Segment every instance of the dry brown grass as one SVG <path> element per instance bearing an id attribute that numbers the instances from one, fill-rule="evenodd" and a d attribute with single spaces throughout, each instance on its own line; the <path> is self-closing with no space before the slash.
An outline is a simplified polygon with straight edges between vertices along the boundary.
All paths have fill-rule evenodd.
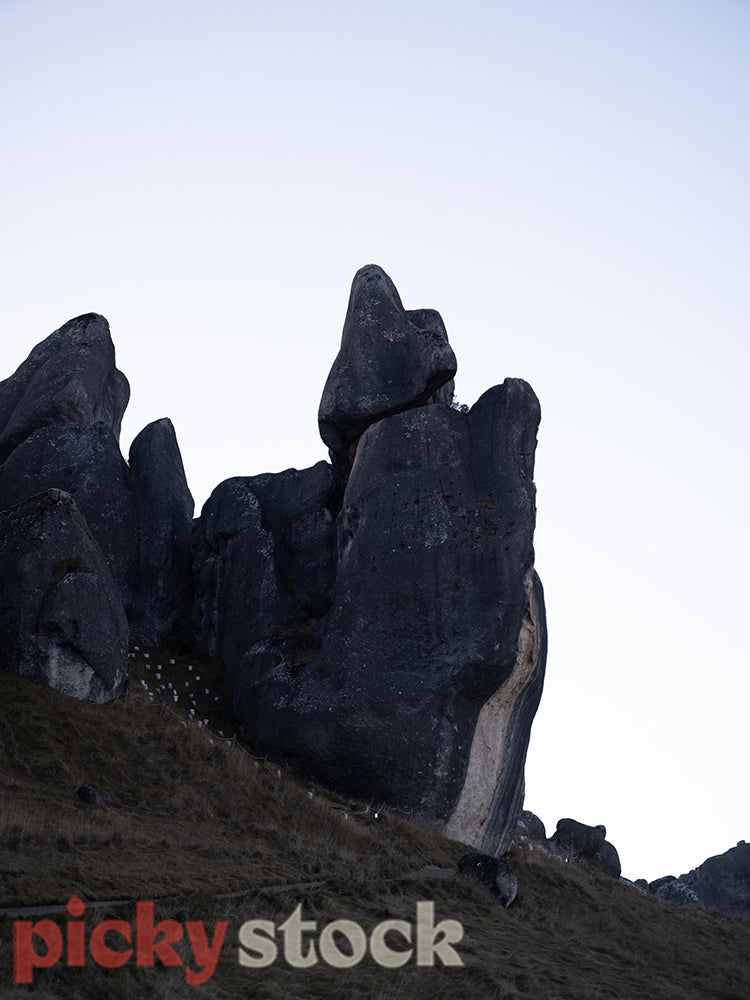
<path id="1" fill-rule="evenodd" d="M 204 1000 L 315 998 L 468 998 L 564 1000 L 746 1000 L 750 995 L 750 924 L 739 919 L 678 908 L 597 873 L 523 848 L 513 850 L 520 891 L 514 905 L 505 912 L 483 886 L 468 879 L 406 878 L 426 866 L 452 867 L 466 848 L 371 804 L 344 802 L 217 737 L 218 726 L 227 724 L 216 706 L 213 733 L 186 720 L 176 708 L 150 701 L 139 684 L 144 662 L 137 661 L 129 692 L 107 707 L 80 704 L 32 682 L 0 674 L 0 751 L 3 767 L 0 791 L 0 906 L 64 903 L 75 893 L 87 900 L 157 900 L 157 918 L 229 922 L 229 934 L 213 979 L 197 989 L 187 986 L 180 969 L 66 969 L 61 966 L 39 972 L 34 988 L 11 986 L 11 918 L 0 916 L 0 997 L 123 999 L 149 997 L 164 1000 L 198 996 Z M 458 949 L 466 967 L 382 969 L 369 956 L 349 971 L 321 964 L 299 971 L 280 960 L 264 970 L 242 969 L 237 962 L 237 930 L 246 919 L 265 918 L 280 924 L 301 902 L 305 917 L 323 925 L 344 916 L 369 930 L 385 918 L 414 919 L 417 900 L 434 900 L 438 919 L 460 919 L 466 934 Z M 110 916 L 133 920 L 133 905 L 86 912 L 89 927 Z M 104 809 L 86 805 L 74 796 L 81 783 L 94 786 L 107 801 Z M 187 663 L 175 656 L 174 677 L 187 673 Z"/>

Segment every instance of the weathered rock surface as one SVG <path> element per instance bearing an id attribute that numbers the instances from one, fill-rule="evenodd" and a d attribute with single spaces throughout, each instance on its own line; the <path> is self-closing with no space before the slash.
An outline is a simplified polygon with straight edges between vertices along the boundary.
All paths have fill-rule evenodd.
<path id="1" fill-rule="evenodd" d="M 148 425 L 132 444 L 130 469 L 123 458 L 118 441 L 121 421 L 130 394 L 126 377 L 115 367 L 115 353 L 106 319 L 92 313 L 72 320 L 38 344 L 17 371 L 0 386 L 0 511 L 54 488 L 70 493 L 102 551 L 116 583 L 129 621 L 142 639 L 160 641 L 175 613 L 191 603 L 190 552 L 193 506 L 173 428 L 168 419 Z"/>
<path id="2" fill-rule="evenodd" d="M 177 614 L 190 613 L 191 585 L 191 545 L 194 504 L 188 485 L 173 425 L 169 419 L 164 418 L 147 425 L 133 441 L 129 455 L 129 476 L 135 526 L 135 556 L 131 579 L 132 601 L 131 623 L 145 640 L 154 643 L 161 641 Z"/>
<path id="3" fill-rule="evenodd" d="M 135 556 L 135 520 L 126 464 L 110 427 L 100 421 L 86 425 L 66 423 L 43 426 L 30 433 L 14 450 L 0 469 L 0 509 L 5 509 L 48 489 L 60 489 L 71 495 L 103 552 L 117 584 L 124 604 L 129 607 L 131 600 L 130 584 Z"/>
<path id="4" fill-rule="evenodd" d="M 78 788 L 76 793 L 77 797 L 86 803 L 92 805 L 99 807 L 103 807 L 105 804 L 103 799 L 101 796 L 95 789 L 90 786 L 83 785 Z"/>
<path id="5" fill-rule="evenodd" d="M 323 461 L 308 469 L 226 480 L 213 491 L 197 523 L 194 541 L 194 572 L 196 611 L 201 638 L 212 653 L 221 657 L 230 677 L 234 679 L 247 659 L 268 655 L 293 669 L 309 659 L 319 647 L 314 628 L 329 608 L 334 576 L 335 524 L 329 506 L 336 491 L 331 467 Z"/>
<path id="6" fill-rule="evenodd" d="M 606 829 L 603 825 L 589 826 L 570 818 L 565 818 L 558 821 L 555 834 L 549 840 L 550 846 L 562 856 L 571 861 L 584 857 L 593 857 L 601 848 L 605 841 L 606 835 Z"/>
<path id="7" fill-rule="evenodd" d="M 718 909 L 750 918 L 750 846 L 743 841 L 723 854 L 711 857 L 696 869 L 680 877 L 680 881 L 693 890 L 704 906 Z"/>
<path id="8" fill-rule="evenodd" d="M 523 810 L 519 813 L 516 832 L 518 836 L 537 841 L 541 843 L 546 843 L 547 838 L 546 831 L 543 821 L 531 811 L 527 810 Z"/>
<path id="9" fill-rule="evenodd" d="M 492 854 L 504 851 L 511 841 L 523 792 L 523 769 L 530 727 L 541 694 L 546 646 L 543 594 L 533 568 L 534 489 L 533 460 L 539 414 L 538 400 L 525 382 L 512 379 L 488 391 L 466 415 L 443 405 L 426 406 L 381 419 L 362 435 L 337 521 L 336 575 L 330 611 L 315 629 L 321 650 L 297 672 L 269 642 L 248 652 L 236 676 L 236 711 L 260 751 L 296 764 L 333 788 L 441 820 L 448 834 Z"/>
<path id="10" fill-rule="evenodd" d="M 359 436 L 372 424 L 386 416 L 424 405 L 433 398 L 450 404 L 456 363 L 440 314 L 431 309 L 405 310 L 395 286 L 387 274 L 377 265 L 368 265 L 357 272 L 352 285 L 339 354 L 335 360 L 324 389 L 319 410 L 319 427 L 321 436 L 328 447 L 334 467 L 344 478 L 348 476 Z"/>
<path id="11" fill-rule="evenodd" d="M 750 845 L 742 841 L 723 854 L 709 858 L 703 864 L 678 878 L 666 876 L 649 883 L 648 892 L 684 905 L 700 906 L 750 918 Z"/>
<path id="12" fill-rule="evenodd" d="M 619 878 L 621 874 L 621 866 L 617 849 L 606 839 L 606 829 L 603 825 L 589 826 L 568 817 L 558 821 L 556 832 L 547 842 L 549 848 L 567 861 L 576 862 L 582 860 L 596 865 L 614 878 Z"/>
<path id="13" fill-rule="evenodd" d="M 26 360 L 11 377 L 0 383 L 0 463 L 4 462 L 13 449 L 39 428 L 65 423 L 87 426 L 103 421 L 118 440 L 122 417 L 129 398 L 129 386 L 126 378 L 115 366 L 114 350 L 106 318 L 96 314 L 87 314 L 71 320 L 37 345 Z"/>
<path id="14" fill-rule="evenodd" d="M 620 878 L 622 870 L 618 852 L 614 846 L 609 841 L 605 840 L 599 849 L 591 857 L 591 861 L 608 874 L 615 878 Z"/>
<path id="15" fill-rule="evenodd" d="M 103 702 L 115 696 L 126 678 L 128 628 L 120 596 L 105 559 L 71 496 L 53 489 L 28 499 L 0 514 L 0 667 L 41 681 L 63 693 L 88 701 Z"/>

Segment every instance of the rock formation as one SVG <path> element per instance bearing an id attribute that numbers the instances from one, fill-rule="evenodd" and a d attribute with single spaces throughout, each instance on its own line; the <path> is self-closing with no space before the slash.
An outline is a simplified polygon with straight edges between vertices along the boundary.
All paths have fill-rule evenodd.
<path id="1" fill-rule="evenodd" d="M 245 662 L 267 654 L 279 656 L 292 672 L 317 649 L 314 631 L 318 620 L 328 611 L 334 576 L 335 522 L 329 507 L 336 493 L 332 468 L 324 461 L 309 469 L 226 480 L 213 491 L 195 528 L 194 555 L 197 614 L 201 635 L 210 651 L 221 658 L 231 679 L 238 681 Z"/>
<path id="2" fill-rule="evenodd" d="M 515 834 L 517 841 L 521 843 L 532 841 L 544 851 L 555 854 L 566 862 L 594 864 L 612 877 L 620 879 L 621 873 L 621 866 L 617 849 L 606 839 L 606 829 L 603 825 L 589 826 L 569 818 L 564 818 L 558 821 L 555 833 L 550 838 L 546 837 L 544 824 L 534 813 L 524 810 L 519 814 Z"/>
<path id="3" fill-rule="evenodd" d="M 357 272 L 353 282 L 340 347 L 324 389 L 319 410 L 319 428 L 322 439 L 328 446 L 334 468 L 346 479 L 351 468 L 358 439 L 367 427 L 387 416 L 424 405 L 432 399 L 451 403 L 456 363 L 441 316 L 433 309 L 405 310 L 392 280 L 377 265 L 368 265 Z"/>
<path id="4" fill-rule="evenodd" d="M 189 606 L 192 596 L 190 587 L 191 571 L 191 542 L 194 505 L 188 486 L 174 428 L 170 420 L 165 417 L 146 426 L 133 441 L 129 455 L 129 485 L 135 525 L 135 546 L 133 566 L 131 572 L 131 618 L 139 633 L 146 641 L 157 642 L 174 618 Z"/>
<path id="5" fill-rule="evenodd" d="M 750 846 L 741 840 L 735 847 L 720 855 L 710 857 L 703 864 L 678 878 L 666 876 L 649 883 L 648 892 L 681 904 L 700 906 L 750 918 Z"/>
<path id="6" fill-rule="evenodd" d="M 620 878 L 621 867 L 617 849 L 606 839 L 606 829 L 603 825 L 589 826 L 568 817 L 558 821 L 555 834 L 547 841 L 550 848 L 566 860 L 576 862 L 582 860 L 593 863 L 615 878 Z"/>
<path id="7" fill-rule="evenodd" d="M 519 813 L 516 830 L 516 833 L 519 839 L 523 839 L 546 843 L 547 839 L 546 830 L 543 822 L 535 813 L 525 809 Z"/>
<path id="8" fill-rule="evenodd" d="M 540 406 L 528 384 L 514 378 L 487 391 L 467 414 L 451 408 L 448 388 L 456 366 L 439 315 L 431 310 L 405 311 L 389 277 L 372 265 L 355 276 L 340 352 L 326 384 L 320 410 L 320 428 L 335 465 L 226 482 L 214 491 L 197 527 L 194 570 L 202 636 L 221 655 L 235 683 L 235 714 L 257 751 L 288 762 L 337 790 L 438 820 L 449 835 L 491 853 L 507 850 L 523 795 L 523 769 L 530 727 L 541 694 L 546 650 L 543 593 L 532 564 L 535 511 L 533 463 Z"/>
<path id="9" fill-rule="evenodd" d="M 6 586 L 0 615 L 25 624 L 21 670 L 77 697 L 98 701 L 113 696 L 125 677 L 118 659 L 123 642 L 120 625 L 124 619 L 141 636 L 154 641 L 161 639 L 182 602 L 190 606 L 190 542 L 193 508 L 173 430 L 168 420 L 148 426 L 132 445 L 130 468 L 123 458 L 118 443 L 121 421 L 130 394 L 127 379 L 117 368 L 107 320 L 93 313 L 70 321 L 37 346 L 17 371 L 0 386 L 0 511 L 15 512 L 2 520 L 7 532 L 15 531 L 20 511 L 41 511 L 29 501 L 45 495 L 44 515 L 48 520 L 56 510 L 47 543 L 51 565 L 75 565 L 80 552 L 98 551 L 98 561 L 76 575 L 66 570 L 65 585 L 55 589 L 55 615 L 62 615 L 61 594 L 71 601 L 68 625 L 61 625 L 60 642 L 39 641 L 29 653 L 37 592 L 45 594 L 45 608 L 52 600 L 45 561 L 37 563 L 41 578 L 29 578 L 31 564 L 20 546 L 6 546 L 6 573 L 23 584 L 15 598 Z M 112 642 L 112 668 L 102 667 L 93 635 L 99 627 L 96 615 L 101 615 L 102 642 Z M 82 596 L 95 578 L 107 611 Z M 91 651 L 91 679 L 75 657 L 86 659 Z M 49 501 L 62 490 L 69 501 Z M 62 654 L 68 648 L 77 650 L 72 659 Z M 9 669 L 18 669 L 11 656 L 6 660 Z M 119 604 L 119 613 L 112 612 L 112 602 Z M 99 562 L 108 569 L 105 580 Z M 50 662 L 42 663 L 45 649 Z M 11 556 L 22 561 L 13 566 Z"/>
<path id="10" fill-rule="evenodd" d="M 128 628 L 120 596 L 104 557 L 70 494 L 53 489 L 25 500 L 0 514 L 0 665 L 2 669 L 42 681 L 62 693 L 93 702 L 106 702 L 118 692 L 126 677 Z"/>
<path id="11" fill-rule="evenodd" d="M 220 657 L 233 684 L 235 718 L 254 748 L 340 791 L 434 820 L 451 836 L 490 854 L 503 853 L 510 844 L 523 796 L 523 771 L 530 728 L 541 694 L 547 649 L 543 594 L 534 566 L 535 489 L 532 476 L 540 405 L 529 385 L 515 378 L 489 389 L 471 409 L 451 407 L 456 361 L 440 316 L 433 309 L 405 310 L 391 278 L 372 264 L 355 275 L 338 355 L 322 392 L 318 427 L 332 459 L 305 470 L 231 479 L 217 486 L 196 523 L 174 431 L 168 419 L 151 424 L 134 440 L 126 463 L 117 442 L 129 385 L 117 368 L 107 321 L 93 313 L 68 322 L 39 345 L 0 389 L 0 510 L 7 526 L 3 565 L 24 596 L 15 606 L 6 587 L 0 615 L 8 634 L 22 634 L 6 667 L 32 674 L 74 695 L 100 701 L 123 682 L 120 659 L 108 675 L 91 634 L 98 628 L 114 650 L 124 649 L 123 608 L 132 634 L 156 642 L 187 611 L 205 644 Z M 30 516 L 55 520 L 37 564 L 22 549 L 17 523 Z M 98 607 L 89 592 L 101 580 Z M 41 613 L 45 639 L 32 623 Z M 70 594 L 69 619 L 61 611 Z"/>
<path id="12" fill-rule="evenodd" d="M 0 464 L 23 441 L 40 428 L 62 424 L 74 424 L 86 427 L 103 422 L 118 441 L 122 419 L 129 397 L 129 386 L 126 378 L 115 366 L 114 349 L 106 320 L 98 314 L 87 314 L 70 321 L 53 333 L 35 348 L 13 376 L 0 384 Z"/>

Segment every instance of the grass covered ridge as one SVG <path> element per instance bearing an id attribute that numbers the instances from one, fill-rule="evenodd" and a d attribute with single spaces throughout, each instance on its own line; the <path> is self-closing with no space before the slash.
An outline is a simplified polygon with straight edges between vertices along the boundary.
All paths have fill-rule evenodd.
<path id="1" fill-rule="evenodd" d="M 153 676 L 142 658 L 136 661 L 128 690 L 109 706 L 84 705 L 24 679 L 0 673 L 0 907 L 64 904 L 75 893 L 86 901 L 125 900 L 125 904 L 86 912 L 88 929 L 110 917 L 133 921 L 135 900 L 156 900 L 156 919 L 203 920 L 211 930 L 219 919 L 230 924 L 215 975 L 202 987 L 187 986 L 182 968 L 66 968 L 61 965 L 37 973 L 34 988 L 12 985 L 12 917 L 0 917 L 0 996 L 116 1000 L 145 997 L 214 1000 L 348 997 L 355 998 L 485 998 L 551 1000 L 742 1000 L 750 995 L 750 923 L 737 918 L 681 908 L 649 896 L 591 869 L 569 865 L 538 852 L 515 847 L 510 858 L 519 880 L 518 898 L 506 912 L 481 884 L 460 876 L 446 881 L 422 869 L 453 867 L 466 848 L 371 803 L 345 802 L 218 737 L 229 729 L 220 704 L 207 699 L 198 715 L 210 716 L 207 728 L 190 719 L 182 704 L 149 695 L 140 682 Z M 383 969 L 368 956 L 350 970 L 335 969 L 323 963 L 299 971 L 281 958 L 266 969 L 241 969 L 237 959 L 237 933 L 243 921 L 262 917 L 280 925 L 300 903 L 305 917 L 323 925 L 344 917 L 369 931 L 382 920 L 396 917 L 413 923 L 418 900 L 433 900 L 437 919 L 459 919 L 466 933 L 457 948 L 465 967 Z M 166 652 L 153 651 L 166 664 L 174 687 L 186 687 L 187 660 Z M 75 797 L 81 784 L 91 785 L 105 798 L 106 808 L 91 807 Z M 216 665 L 190 663 L 207 678 Z M 63 927 L 65 914 L 53 918 Z"/>

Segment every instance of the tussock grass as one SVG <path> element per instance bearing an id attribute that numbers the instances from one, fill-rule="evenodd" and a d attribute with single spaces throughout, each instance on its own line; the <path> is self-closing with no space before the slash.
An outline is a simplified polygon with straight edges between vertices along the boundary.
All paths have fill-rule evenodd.
<path id="1" fill-rule="evenodd" d="M 750 924 L 738 918 L 679 908 L 591 870 L 518 845 L 510 858 L 520 881 L 517 899 L 506 912 L 480 883 L 467 878 L 408 877 L 421 869 L 453 867 L 466 848 L 372 803 L 345 801 L 267 761 L 256 759 L 232 739 L 218 739 L 219 728 L 229 732 L 224 701 L 212 700 L 222 684 L 214 663 L 193 663 L 163 651 L 152 651 L 150 671 L 137 656 L 128 690 L 108 706 L 85 705 L 22 678 L 0 674 L 0 907 L 63 904 L 75 893 L 85 900 L 124 900 L 128 903 L 85 912 L 88 929 L 111 917 L 133 921 L 135 900 L 156 900 L 157 919 L 228 921 L 229 931 L 214 978 L 199 988 L 187 986 L 181 968 L 67 969 L 61 965 L 38 972 L 34 988 L 12 986 L 12 918 L 0 916 L 0 997 L 7 998 L 132 1000 L 148 996 L 157 1000 L 250 998 L 311 1000 L 330 997 L 431 1000 L 462 998 L 502 1000 L 740 1000 L 750 996 Z M 354 969 L 338 970 L 321 963 L 309 969 L 293 969 L 281 957 L 268 969 L 244 969 L 238 964 L 237 933 L 244 920 L 263 918 L 280 925 L 300 903 L 305 917 L 324 925 L 339 918 L 354 920 L 368 932 L 383 919 L 399 918 L 413 924 L 417 900 L 434 900 L 436 919 L 459 919 L 466 933 L 458 949 L 465 967 L 383 969 L 368 955 Z M 211 715 L 208 729 L 187 718 L 183 707 L 149 695 L 140 679 L 153 676 L 157 656 L 175 686 L 197 672 L 212 679 L 203 710 Z M 105 800 L 105 808 L 91 807 L 75 797 L 81 783 L 95 787 Z"/>

